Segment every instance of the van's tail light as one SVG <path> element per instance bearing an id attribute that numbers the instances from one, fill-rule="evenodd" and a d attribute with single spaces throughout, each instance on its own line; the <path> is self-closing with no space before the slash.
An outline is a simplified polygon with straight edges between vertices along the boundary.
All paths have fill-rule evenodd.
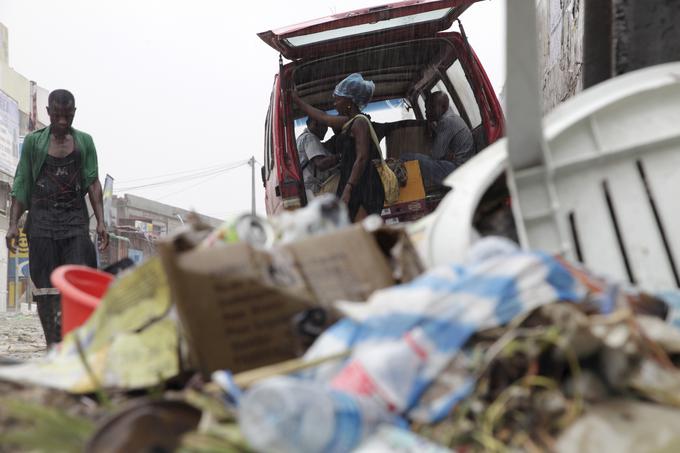
<path id="1" fill-rule="evenodd" d="M 296 209 L 302 206 L 302 199 L 301 199 L 304 194 L 301 194 L 299 182 L 295 181 L 286 181 L 281 184 L 281 195 L 284 209 Z"/>

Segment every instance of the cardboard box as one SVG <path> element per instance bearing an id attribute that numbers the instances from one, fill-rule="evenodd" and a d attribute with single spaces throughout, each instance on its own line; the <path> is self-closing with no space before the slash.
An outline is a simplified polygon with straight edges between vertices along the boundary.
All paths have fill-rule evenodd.
<path id="1" fill-rule="evenodd" d="M 433 144 L 432 139 L 427 132 L 427 126 L 419 121 L 406 120 L 402 122 L 403 126 L 396 128 L 386 135 L 386 143 L 387 157 L 400 158 L 401 154 L 406 153 L 421 153 L 430 156 Z"/>
<path id="2" fill-rule="evenodd" d="M 313 237 L 267 251 L 257 250 L 244 243 L 223 245 L 213 248 L 178 251 L 176 245 L 182 242 L 177 238 L 162 242 L 159 247 L 175 304 L 195 363 L 205 376 L 219 368 L 239 372 L 286 360 L 295 357 L 298 343 L 291 318 L 306 309 L 319 305 L 329 308 L 337 300 L 364 301 L 375 290 L 393 285 L 396 279 L 410 279 L 423 270 L 414 251 L 403 232 L 367 232 L 358 225 L 327 235 Z M 395 257 L 392 252 L 409 257 Z"/>
<path id="3" fill-rule="evenodd" d="M 412 161 L 405 161 L 404 164 L 408 176 L 407 183 L 404 187 L 400 187 L 399 198 L 395 204 L 407 203 L 412 201 L 421 200 L 426 197 L 426 193 L 424 187 L 419 163 L 416 159 Z"/>
<path id="4" fill-rule="evenodd" d="M 363 228 L 356 226 L 329 235 L 317 236 L 283 247 L 283 249 L 291 252 L 295 259 L 297 265 L 317 303 L 327 308 L 336 300 L 364 301 L 374 290 L 394 285 L 394 280 L 389 263 L 379 246 L 373 234 L 366 232 Z"/>

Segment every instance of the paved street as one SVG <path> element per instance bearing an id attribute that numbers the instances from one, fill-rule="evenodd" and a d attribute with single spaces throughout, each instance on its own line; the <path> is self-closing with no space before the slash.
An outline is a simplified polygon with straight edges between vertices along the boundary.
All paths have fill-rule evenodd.
<path id="1" fill-rule="evenodd" d="M 45 354 L 45 344 L 38 316 L 35 311 L 29 312 L 25 309 L 18 313 L 10 312 L 0 313 L 0 360 L 7 358 L 18 360 L 26 360 L 39 357 Z"/>

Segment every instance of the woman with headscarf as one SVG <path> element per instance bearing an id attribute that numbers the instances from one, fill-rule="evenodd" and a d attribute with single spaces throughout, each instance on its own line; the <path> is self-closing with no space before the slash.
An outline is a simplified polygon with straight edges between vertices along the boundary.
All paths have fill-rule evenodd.
<path id="1" fill-rule="evenodd" d="M 315 120 L 341 132 L 335 138 L 336 149 L 341 153 L 340 168 L 340 178 L 337 193 L 341 200 L 347 204 L 352 222 L 360 220 L 369 214 L 380 214 L 384 204 L 384 190 L 378 173 L 371 161 L 380 158 L 380 152 L 372 141 L 369 122 L 360 118 L 361 111 L 371 100 L 375 86 L 373 82 L 364 80 L 361 74 L 356 73 L 348 76 L 336 86 L 333 95 L 334 102 L 338 115 L 330 115 L 306 103 L 294 92 L 291 97 L 304 113 Z"/>

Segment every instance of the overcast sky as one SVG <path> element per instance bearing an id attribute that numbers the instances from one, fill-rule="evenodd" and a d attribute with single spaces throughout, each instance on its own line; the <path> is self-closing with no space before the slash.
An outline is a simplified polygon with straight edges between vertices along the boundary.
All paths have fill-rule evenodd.
<path id="1" fill-rule="evenodd" d="M 0 21 L 9 28 L 10 66 L 47 89 L 67 88 L 75 94 L 78 110 L 73 126 L 93 134 L 98 151 L 101 176 L 112 174 L 118 188 L 156 181 L 154 177 L 195 169 L 210 168 L 246 160 L 253 155 L 261 162 L 263 151 L 263 126 L 274 75 L 278 68 L 278 54 L 259 39 L 255 33 L 344 11 L 382 4 L 386 1 L 356 0 L 306 0 L 239 2 L 215 0 L 0 0 Z M 250 209 L 250 168 L 245 166 L 225 173 L 163 186 L 129 191 L 135 194 L 220 218 Z M 505 0 L 485 0 L 471 7 L 462 17 L 467 34 L 496 90 L 501 91 L 505 76 L 504 53 L 504 22 Z M 258 166 L 256 173 L 257 202 L 258 212 L 264 214 L 264 197 Z"/>

